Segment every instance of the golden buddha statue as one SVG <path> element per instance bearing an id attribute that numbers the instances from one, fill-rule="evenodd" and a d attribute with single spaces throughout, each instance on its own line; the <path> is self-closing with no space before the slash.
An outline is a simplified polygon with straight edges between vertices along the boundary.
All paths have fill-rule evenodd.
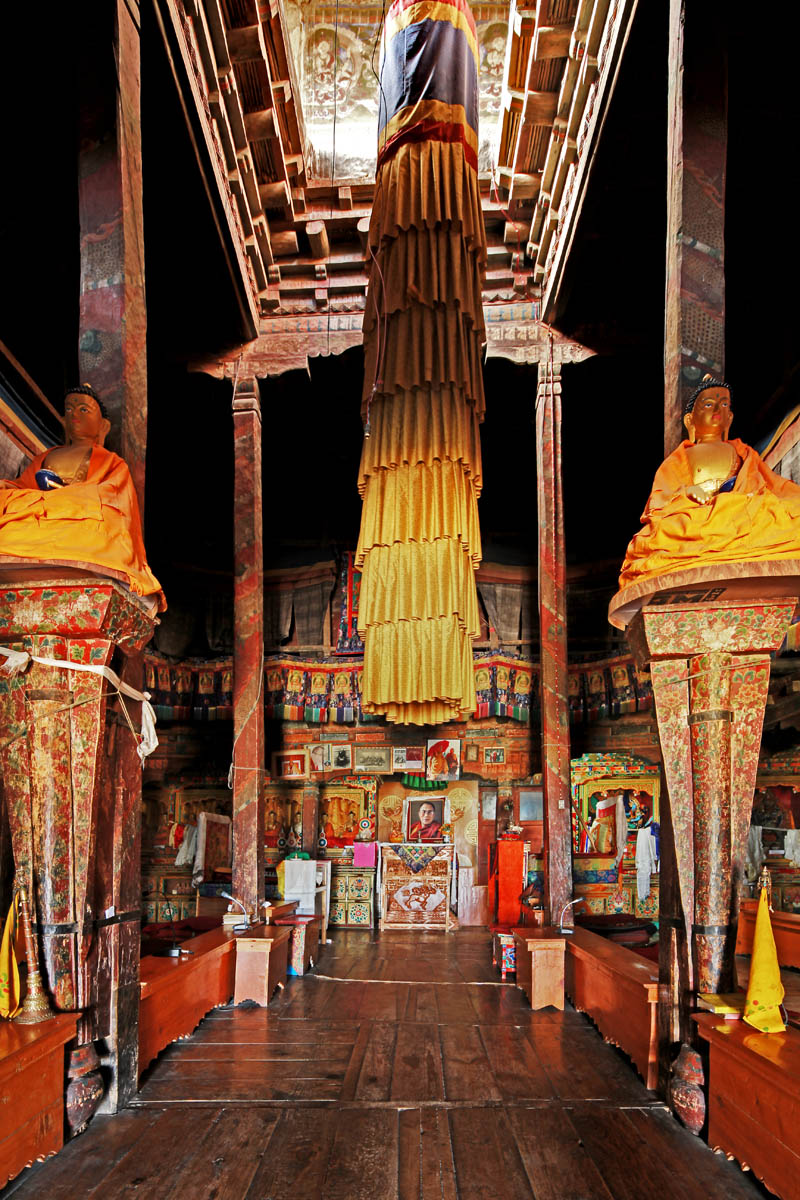
<path id="1" fill-rule="evenodd" d="M 0 564 L 25 560 L 52 565 L 62 565 L 113 576 L 160 609 L 167 607 L 159 583 L 147 565 L 136 494 L 128 467 L 121 458 L 103 447 L 110 425 L 100 400 L 88 383 L 70 390 L 65 397 L 64 425 L 66 442 L 36 457 L 15 481 L 0 481 Z"/>
<path id="2" fill-rule="evenodd" d="M 643 528 L 630 542 L 618 581 L 621 591 L 672 572 L 700 568 L 715 568 L 721 564 L 742 564 L 725 569 L 726 577 L 753 575 L 752 564 L 770 562 L 772 573 L 781 574 L 780 562 L 787 561 L 785 572 L 796 573 L 796 563 L 800 556 L 800 486 L 774 473 L 751 447 L 727 436 L 733 419 L 729 385 L 707 375 L 689 400 L 683 420 L 689 437 L 659 467 L 642 519 Z"/>

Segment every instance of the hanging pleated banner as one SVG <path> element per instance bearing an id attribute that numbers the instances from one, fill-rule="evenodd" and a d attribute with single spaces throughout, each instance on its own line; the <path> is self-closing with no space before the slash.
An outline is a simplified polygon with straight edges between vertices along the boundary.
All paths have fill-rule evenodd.
<path id="1" fill-rule="evenodd" d="M 363 506 L 356 566 L 362 573 L 358 631 L 365 644 L 362 695 L 364 711 L 398 722 L 429 725 L 463 717 L 476 710 L 471 644 L 480 631 L 475 576 L 481 557 L 477 504 L 481 483 L 479 424 L 485 413 L 480 351 L 484 338 L 481 286 L 486 250 L 477 172 L 478 52 L 474 20 L 465 0 L 426 2 L 395 1 L 385 17 L 381 71 L 378 169 L 369 238 L 370 278 L 364 325 L 365 377 L 362 410 L 366 433 L 359 477 Z"/>

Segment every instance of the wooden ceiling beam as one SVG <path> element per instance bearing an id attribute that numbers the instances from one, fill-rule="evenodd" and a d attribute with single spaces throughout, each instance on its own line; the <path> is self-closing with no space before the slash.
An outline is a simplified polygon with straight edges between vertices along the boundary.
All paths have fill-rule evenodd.
<path id="1" fill-rule="evenodd" d="M 255 24 L 247 27 L 227 28 L 226 35 L 228 48 L 232 62 L 266 61 L 267 57 L 260 24 Z"/>
<path id="2" fill-rule="evenodd" d="M 244 126 L 248 141 L 270 140 L 276 137 L 275 111 L 271 107 L 258 111 L 244 113 Z"/>
<path id="3" fill-rule="evenodd" d="M 312 256 L 317 259 L 326 259 L 330 253 L 330 245 L 325 222 L 320 220 L 308 221 L 305 228 L 311 250 Z"/>
<path id="4" fill-rule="evenodd" d="M 534 33 L 532 47 L 533 57 L 537 61 L 566 57 L 568 53 L 575 23 L 570 22 L 552 26 L 539 26 Z"/>

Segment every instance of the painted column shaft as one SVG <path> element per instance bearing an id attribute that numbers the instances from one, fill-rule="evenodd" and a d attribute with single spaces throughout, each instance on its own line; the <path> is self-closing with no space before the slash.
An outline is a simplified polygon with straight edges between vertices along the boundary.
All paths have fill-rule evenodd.
<path id="1" fill-rule="evenodd" d="M 561 457 L 561 391 L 560 364 L 551 360 L 540 365 L 536 410 L 538 517 L 539 539 L 538 565 L 539 579 L 541 688 L 542 692 L 542 763 L 545 798 L 545 822 L 544 865 L 545 899 L 550 911 L 550 920 L 556 921 L 564 905 L 572 896 L 569 717 L 568 698 L 566 603 L 566 580 Z M 572 921 L 569 909 L 564 920 Z"/>
<path id="2" fill-rule="evenodd" d="M 238 381 L 233 400 L 233 423 L 235 479 L 234 512 L 234 632 L 233 683 L 234 733 L 233 771 L 233 894 L 250 910 L 257 910 L 264 898 L 264 697 L 263 693 L 264 649 L 262 483 L 261 415 L 257 381 L 250 379 Z"/>

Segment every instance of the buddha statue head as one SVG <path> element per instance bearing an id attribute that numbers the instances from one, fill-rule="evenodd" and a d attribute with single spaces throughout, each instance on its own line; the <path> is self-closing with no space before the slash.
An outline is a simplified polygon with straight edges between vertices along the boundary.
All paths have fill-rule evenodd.
<path id="1" fill-rule="evenodd" d="M 730 388 L 727 383 L 706 375 L 690 397 L 685 410 L 684 421 L 690 442 L 726 441 L 733 417 L 731 403 Z"/>
<path id="2" fill-rule="evenodd" d="M 65 394 L 64 411 L 64 426 L 67 443 L 89 446 L 95 445 L 102 446 L 110 430 L 111 426 L 101 401 L 89 383 L 70 388 Z"/>

